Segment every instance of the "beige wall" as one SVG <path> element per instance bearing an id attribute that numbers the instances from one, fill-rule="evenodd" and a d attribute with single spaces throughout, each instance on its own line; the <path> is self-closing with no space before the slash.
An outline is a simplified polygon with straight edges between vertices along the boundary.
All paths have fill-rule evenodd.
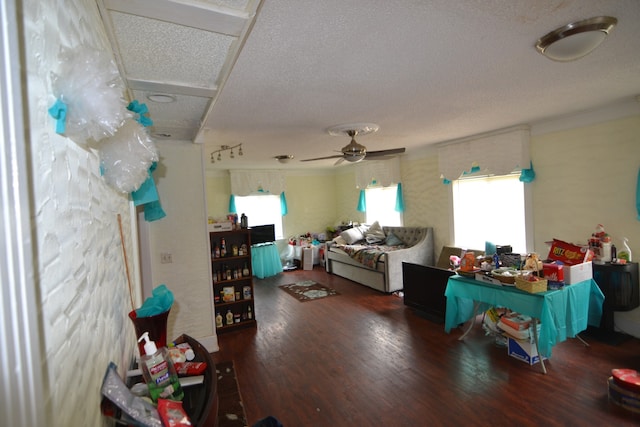
<path id="1" fill-rule="evenodd" d="M 636 218 L 635 201 L 637 173 L 640 166 L 640 115 L 594 124 L 577 126 L 567 130 L 537 134 L 532 128 L 531 154 L 537 179 L 531 184 L 533 199 L 533 246 L 538 253 L 545 255 L 548 251 L 545 241 L 556 238 L 577 243 L 585 243 L 598 224 L 603 224 L 618 246 L 621 237 L 628 237 L 636 261 L 640 259 L 640 223 Z M 350 220 L 363 221 L 364 215 L 356 211 L 358 196 L 352 167 L 331 168 L 332 176 L 325 171 L 296 171 L 287 177 L 287 197 L 290 213 L 285 219 L 285 237 L 311 231 L 321 231 L 328 225 Z M 441 183 L 436 149 L 432 149 L 411 157 L 405 156 L 400 163 L 406 210 L 403 223 L 408 226 L 430 226 L 434 228 L 436 257 L 443 245 L 451 245 L 451 214 L 450 187 Z M 616 313 L 616 322 L 629 333 L 640 337 L 640 309 L 625 313 Z M 220 194 L 228 201 L 228 183 L 220 179 L 210 184 L 209 194 Z M 209 213 L 216 212 L 209 203 Z"/>
<path id="2" fill-rule="evenodd" d="M 628 237 L 633 251 L 640 258 L 640 223 L 636 218 L 636 184 L 640 162 L 640 116 L 626 118 L 574 129 L 537 136 L 532 139 L 531 152 L 537 178 L 532 184 L 534 204 L 534 235 L 536 251 L 543 253 L 546 248 L 544 242 L 554 238 L 580 243 L 585 243 L 598 224 L 603 224 L 618 247 L 622 237 Z"/>

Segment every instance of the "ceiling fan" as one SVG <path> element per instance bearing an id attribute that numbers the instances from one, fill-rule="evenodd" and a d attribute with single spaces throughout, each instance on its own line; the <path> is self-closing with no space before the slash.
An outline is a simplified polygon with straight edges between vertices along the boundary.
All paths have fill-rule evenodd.
<path id="1" fill-rule="evenodd" d="M 372 160 L 382 158 L 396 154 L 400 154 L 405 152 L 405 148 L 401 148 L 373 151 L 367 151 L 366 147 L 356 142 L 355 137 L 358 135 L 364 135 L 375 132 L 379 129 L 378 125 L 370 123 L 362 123 L 358 124 L 351 124 L 335 126 L 328 129 L 328 133 L 333 136 L 348 135 L 351 139 L 350 143 L 345 146 L 340 150 L 341 154 L 316 158 L 300 160 L 304 162 L 329 159 L 335 158 L 339 160 L 335 164 L 337 165 L 345 160 L 349 162 L 358 162 L 362 160 Z"/>

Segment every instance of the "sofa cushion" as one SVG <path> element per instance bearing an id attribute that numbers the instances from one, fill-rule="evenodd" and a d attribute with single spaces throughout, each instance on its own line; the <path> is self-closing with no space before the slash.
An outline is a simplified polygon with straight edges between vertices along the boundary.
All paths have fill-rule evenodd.
<path id="1" fill-rule="evenodd" d="M 385 241 L 386 236 L 380 224 L 376 221 L 371 225 L 365 233 L 365 237 L 366 241 L 370 244 L 381 243 Z"/>
<path id="2" fill-rule="evenodd" d="M 385 245 L 390 246 L 395 246 L 404 245 L 404 242 L 399 238 L 392 232 L 388 232 L 390 233 L 386 236 L 385 243 Z"/>

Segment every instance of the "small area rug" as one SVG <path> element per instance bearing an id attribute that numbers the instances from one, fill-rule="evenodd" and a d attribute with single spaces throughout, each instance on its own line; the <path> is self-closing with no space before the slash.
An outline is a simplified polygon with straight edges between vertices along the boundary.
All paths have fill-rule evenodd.
<path id="1" fill-rule="evenodd" d="M 308 280 L 290 284 L 278 286 L 283 290 L 301 302 L 310 301 L 332 296 L 339 295 L 339 293 L 335 290 L 318 283 L 311 280 Z"/>
<path id="2" fill-rule="evenodd" d="M 219 401 L 218 416 L 218 427 L 244 427 L 248 425 L 247 420 L 235 373 L 234 366 L 232 361 L 216 363 L 218 396 Z"/>

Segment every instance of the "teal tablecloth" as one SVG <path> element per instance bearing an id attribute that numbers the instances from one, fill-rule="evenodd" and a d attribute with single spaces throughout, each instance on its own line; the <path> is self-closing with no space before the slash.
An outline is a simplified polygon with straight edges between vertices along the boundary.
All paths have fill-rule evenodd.
<path id="1" fill-rule="evenodd" d="M 605 297 L 594 280 L 590 279 L 576 284 L 566 285 L 563 289 L 534 294 L 521 291 L 513 287 L 488 284 L 456 275 L 449 278 L 445 293 L 447 298 L 445 320 L 445 331 L 449 333 L 456 326 L 469 320 L 473 315 L 474 301 L 481 302 L 478 314 L 490 307 L 505 307 L 517 312 L 537 318 L 541 323 L 538 344 L 539 354 L 550 357 L 554 345 L 578 334 L 586 329 L 588 325 L 599 326 L 602 313 L 602 305 Z"/>
<path id="2" fill-rule="evenodd" d="M 255 245 L 251 246 L 251 255 L 252 271 L 253 275 L 261 279 L 267 277 L 273 276 L 283 271 L 281 262 L 277 247 L 275 244 L 271 243 Z"/>

